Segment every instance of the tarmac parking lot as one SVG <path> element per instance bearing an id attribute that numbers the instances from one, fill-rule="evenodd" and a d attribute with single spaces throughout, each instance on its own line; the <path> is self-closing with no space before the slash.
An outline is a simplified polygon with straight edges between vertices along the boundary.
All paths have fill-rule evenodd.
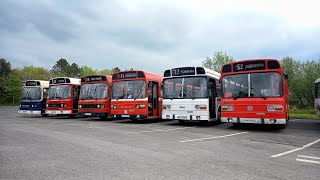
<path id="1" fill-rule="evenodd" d="M 230 123 L 215 123 L 205 124 L 196 122 L 180 124 L 175 120 L 167 121 L 157 120 L 134 122 L 127 120 L 101 120 L 97 118 L 80 118 L 70 119 L 66 117 L 51 116 L 47 117 L 22 115 L 17 113 L 18 107 L 0 107 L 0 179 L 320 179 L 320 120 L 291 119 L 286 129 L 279 129 L 257 126 L 246 126 L 234 129 Z"/>

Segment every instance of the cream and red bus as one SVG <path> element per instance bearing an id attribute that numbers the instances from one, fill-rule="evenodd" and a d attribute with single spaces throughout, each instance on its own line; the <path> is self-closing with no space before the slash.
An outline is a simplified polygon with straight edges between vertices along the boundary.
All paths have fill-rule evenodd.
<path id="1" fill-rule="evenodd" d="M 161 84 L 164 76 L 144 71 L 138 70 L 130 70 L 128 71 L 117 72 L 112 75 L 112 90 L 111 111 L 112 117 L 117 118 L 136 120 L 143 119 L 156 119 L 161 118 L 162 108 L 162 103 Z"/>
<path id="2" fill-rule="evenodd" d="M 223 65 L 221 73 L 221 84 L 222 88 L 221 107 L 221 122 L 231 122 L 235 127 L 242 123 L 259 124 L 267 124 L 276 125 L 281 128 L 285 128 L 289 118 L 288 112 L 289 110 L 289 95 L 288 86 L 286 82 L 286 76 L 283 71 L 279 61 L 275 59 L 255 59 L 251 60 L 245 60 L 228 63 Z"/>
<path id="3" fill-rule="evenodd" d="M 82 77 L 81 78 L 81 86 L 79 99 L 78 106 L 78 114 L 82 116 L 96 116 L 102 118 L 100 119 L 105 119 L 110 116 L 111 94 L 112 77 L 111 76 L 103 75 L 90 75 Z"/>
<path id="4" fill-rule="evenodd" d="M 71 117 L 74 117 L 78 112 L 78 107 L 79 93 L 81 84 L 80 79 L 75 78 L 63 77 L 56 77 L 58 78 L 54 78 L 50 79 L 49 83 L 49 87 L 48 96 L 46 107 L 46 114 L 53 115 L 67 115 Z"/>
<path id="5" fill-rule="evenodd" d="M 164 74 L 163 89 L 163 106 L 162 119 L 174 119 L 179 120 L 180 123 L 184 123 L 186 121 L 199 121 L 204 122 L 215 121 L 219 120 L 220 116 L 219 105 L 220 107 L 220 90 L 221 88 L 219 82 L 220 77 L 220 73 L 214 71 L 204 67 L 181 67 L 165 70 Z"/>

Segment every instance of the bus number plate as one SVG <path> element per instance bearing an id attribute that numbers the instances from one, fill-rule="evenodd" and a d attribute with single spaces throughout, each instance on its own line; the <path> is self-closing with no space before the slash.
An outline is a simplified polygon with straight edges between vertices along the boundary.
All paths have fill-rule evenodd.
<path id="1" fill-rule="evenodd" d="M 130 117 L 130 115 L 122 115 L 122 117 Z"/>
<path id="2" fill-rule="evenodd" d="M 257 120 L 253 119 L 245 119 L 241 121 L 244 123 L 257 123 Z"/>
<path id="3" fill-rule="evenodd" d="M 188 119 L 187 116 L 177 116 L 177 119 Z"/>
<path id="4" fill-rule="evenodd" d="M 84 113 L 84 115 L 90 116 L 92 114 L 90 113 Z"/>

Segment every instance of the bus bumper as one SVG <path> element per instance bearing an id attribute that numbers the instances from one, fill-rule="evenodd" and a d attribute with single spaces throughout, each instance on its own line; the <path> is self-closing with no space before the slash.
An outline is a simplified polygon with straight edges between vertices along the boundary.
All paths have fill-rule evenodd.
<path id="1" fill-rule="evenodd" d="M 64 114 L 62 115 L 67 114 L 65 115 L 73 114 L 72 110 L 46 110 L 45 113 L 50 115 L 51 114 L 58 114 L 56 115 L 60 114 Z"/>
<path id="2" fill-rule="evenodd" d="M 287 123 L 285 118 L 281 119 L 274 119 L 254 118 L 245 118 L 229 117 L 221 117 L 221 122 L 227 122 L 236 123 L 240 123 L 257 124 L 285 124 Z"/>
<path id="3" fill-rule="evenodd" d="M 139 115 L 133 114 L 135 115 L 129 114 L 131 115 L 127 114 L 120 115 L 118 114 L 113 114 L 112 117 L 114 118 L 129 119 L 145 119 L 148 117 L 145 115 L 141 115 L 137 114 Z"/>
<path id="4" fill-rule="evenodd" d="M 162 117 L 162 119 L 169 119 L 178 120 L 193 121 L 210 121 L 209 116 L 205 115 L 180 115 L 172 114 L 174 115 L 167 114 L 163 114 Z"/>
<path id="5" fill-rule="evenodd" d="M 18 113 L 23 114 L 33 114 L 40 115 L 41 114 L 41 110 L 18 110 Z"/>
<path id="6" fill-rule="evenodd" d="M 78 115 L 83 116 L 88 116 L 97 117 L 95 116 L 104 117 L 108 117 L 108 113 L 104 113 L 90 112 L 78 112 Z"/>

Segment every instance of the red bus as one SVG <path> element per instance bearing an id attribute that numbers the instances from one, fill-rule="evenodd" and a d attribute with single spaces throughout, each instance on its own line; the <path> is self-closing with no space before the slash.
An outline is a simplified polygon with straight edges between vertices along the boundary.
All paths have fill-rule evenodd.
<path id="1" fill-rule="evenodd" d="M 80 79 L 65 77 L 56 77 L 58 78 L 54 78 L 50 79 L 49 84 L 49 88 L 47 101 L 46 108 L 46 114 L 63 115 L 67 115 L 71 117 L 74 117 L 78 112 L 78 103 L 80 87 Z"/>
<path id="2" fill-rule="evenodd" d="M 250 60 L 245 60 L 224 64 L 222 68 L 221 75 L 222 96 L 221 99 L 221 122 L 231 122 L 236 127 L 242 123 L 259 124 L 269 124 L 276 125 L 280 128 L 285 128 L 289 118 L 288 112 L 289 110 L 289 93 L 288 86 L 286 82 L 287 77 L 284 73 L 278 60 L 274 59 L 254 59 Z"/>
<path id="3" fill-rule="evenodd" d="M 144 119 L 154 119 L 161 118 L 162 108 L 162 98 L 161 87 L 163 76 L 160 75 L 138 70 L 131 70 L 129 71 L 125 71 L 114 73 L 112 77 L 112 90 L 111 111 L 112 117 L 117 118 L 125 118 L 133 120 Z"/>
<path id="4" fill-rule="evenodd" d="M 101 118 L 102 119 L 106 119 L 109 115 L 110 117 L 110 113 L 111 97 L 110 99 L 111 91 L 112 78 L 111 76 L 103 75 L 91 75 L 87 76 L 81 77 L 81 86 L 79 99 L 78 106 L 79 115 L 84 116 L 97 116 Z"/>

